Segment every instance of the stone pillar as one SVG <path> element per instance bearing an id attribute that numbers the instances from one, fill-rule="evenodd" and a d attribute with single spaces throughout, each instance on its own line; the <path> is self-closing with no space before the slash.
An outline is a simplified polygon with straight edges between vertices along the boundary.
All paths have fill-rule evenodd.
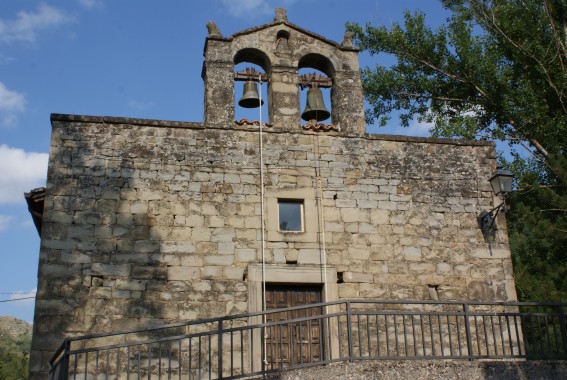
<path id="1" fill-rule="evenodd" d="M 298 71 L 296 67 L 288 66 L 273 66 L 271 74 L 269 92 L 269 109 L 271 122 L 280 129 L 287 130 L 297 130 L 300 125 L 300 106 L 298 84 Z"/>
<path id="2" fill-rule="evenodd" d="M 363 104 L 363 97 L 361 79 L 358 70 L 355 71 L 351 70 L 349 71 L 337 71 L 333 79 L 333 86 L 331 94 L 332 108 L 332 115 L 333 123 L 340 128 L 341 131 L 346 133 L 365 134 L 366 126 Z"/>
<path id="3" fill-rule="evenodd" d="M 204 83 L 204 120 L 206 124 L 231 125 L 234 120 L 234 64 L 231 55 L 231 42 L 225 39 L 208 38 L 205 47 L 205 61 L 203 65 L 202 76 Z"/>

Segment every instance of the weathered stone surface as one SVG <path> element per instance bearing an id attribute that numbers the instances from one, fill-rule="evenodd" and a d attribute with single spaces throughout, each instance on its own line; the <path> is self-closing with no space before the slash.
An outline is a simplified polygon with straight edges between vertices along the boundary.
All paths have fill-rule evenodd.
<path id="1" fill-rule="evenodd" d="M 495 243 L 487 245 L 475 220 L 480 212 L 494 207 L 488 181 L 496 165 L 493 143 L 364 134 L 364 113 L 356 50 L 340 46 L 280 23 L 230 37 L 207 40 L 203 70 L 205 85 L 205 122 L 199 123 L 61 115 L 52 115 L 53 132 L 40 257 L 36 320 L 32 357 L 45 361 L 64 337 L 121 328 L 246 312 L 256 294 L 248 272 L 253 265 L 279 266 L 292 271 L 273 282 L 323 284 L 323 277 L 292 277 L 299 270 L 327 268 L 336 287 L 333 297 L 341 299 L 430 299 L 429 285 L 437 287 L 439 299 L 516 300 L 505 222 L 500 221 Z M 261 186 L 258 125 L 234 123 L 234 57 L 241 61 L 265 62 L 264 71 L 270 73 L 269 127 L 263 128 L 264 190 Z M 300 127 L 298 75 L 298 63 L 333 75 L 332 122 L 338 130 L 319 132 Z M 302 231 L 280 232 L 278 199 L 303 199 Z M 274 51 L 280 28 L 293 35 L 294 45 L 283 55 Z M 252 51 L 265 51 L 265 59 L 253 55 Z M 32 369 L 40 372 L 46 369 L 34 363 Z M 308 55 L 314 48 L 319 59 Z"/>

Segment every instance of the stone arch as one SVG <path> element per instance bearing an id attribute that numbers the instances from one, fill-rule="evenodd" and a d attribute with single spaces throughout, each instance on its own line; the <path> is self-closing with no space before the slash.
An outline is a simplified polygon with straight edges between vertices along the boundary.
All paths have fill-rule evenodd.
<path id="1" fill-rule="evenodd" d="M 333 64 L 330 59 L 320 54 L 316 53 L 308 53 L 300 58 L 298 64 L 298 69 L 305 68 L 313 68 L 318 70 L 324 73 L 329 77 L 334 79 L 335 73 L 335 68 Z"/>
<path id="2" fill-rule="evenodd" d="M 271 71 L 271 61 L 266 53 L 258 49 L 254 48 L 245 48 L 236 52 L 233 60 L 235 65 L 237 65 L 244 62 L 248 62 L 259 66 L 263 69 L 266 74 L 270 75 Z"/>

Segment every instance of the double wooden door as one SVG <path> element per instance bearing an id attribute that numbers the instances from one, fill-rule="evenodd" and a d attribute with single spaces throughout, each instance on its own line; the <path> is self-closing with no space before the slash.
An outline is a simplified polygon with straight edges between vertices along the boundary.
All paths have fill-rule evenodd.
<path id="1" fill-rule="evenodd" d="M 323 356 L 323 329 L 323 319 L 311 318 L 323 314 L 322 307 L 317 307 L 269 314 L 265 317 L 267 322 L 273 322 L 288 321 L 294 319 L 305 319 L 290 323 L 279 323 L 266 329 L 266 354 L 268 369 L 279 368 L 322 360 Z M 318 303 L 322 302 L 322 287 L 310 285 L 292 285 L 266 284 L 266 309 L 277 309 Z"/>

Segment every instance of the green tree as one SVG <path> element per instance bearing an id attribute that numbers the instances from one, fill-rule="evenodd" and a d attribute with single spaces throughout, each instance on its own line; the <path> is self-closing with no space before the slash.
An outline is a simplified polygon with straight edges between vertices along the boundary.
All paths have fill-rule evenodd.
<path id="1" fill-rule="evenodd" d="M 390 28 L 382 26 L 347 24 L 361 49 L 371 54 L 386 53 L 395 56 L 397 62 L 390 67 L 379 66 L 362 69 L 363 88 L 370 108 L 367 112 L 368 121 L 385 125 L 393 111 L 400 112 L 401 125 L 408 126 L 412 119 L 433 123 L 432 135 L 437 136 L 508 141 L 512 147 L 512 160 L 506 163 L 516 174 L 519 191 L 510 196 L 509 230 L 519 292 L 522 299 L 567 298 L 567 183 L 565 154 L 567 146 L 567 2 L 563 0 L 445 0 L 442 5 L 451 12 L 446 24 L 434 30 L 427 26 L 424 13 L 405 13 L 405 25 L 395 24 Z"/>
<path id="2" fill-rule="evenodd" d="M 0 352 L 0 380 L 22 380 L 27 379 L 28 375 L 29 357 L 27 352 L 13 352 L 6 350 L 1 349 Z"/>

